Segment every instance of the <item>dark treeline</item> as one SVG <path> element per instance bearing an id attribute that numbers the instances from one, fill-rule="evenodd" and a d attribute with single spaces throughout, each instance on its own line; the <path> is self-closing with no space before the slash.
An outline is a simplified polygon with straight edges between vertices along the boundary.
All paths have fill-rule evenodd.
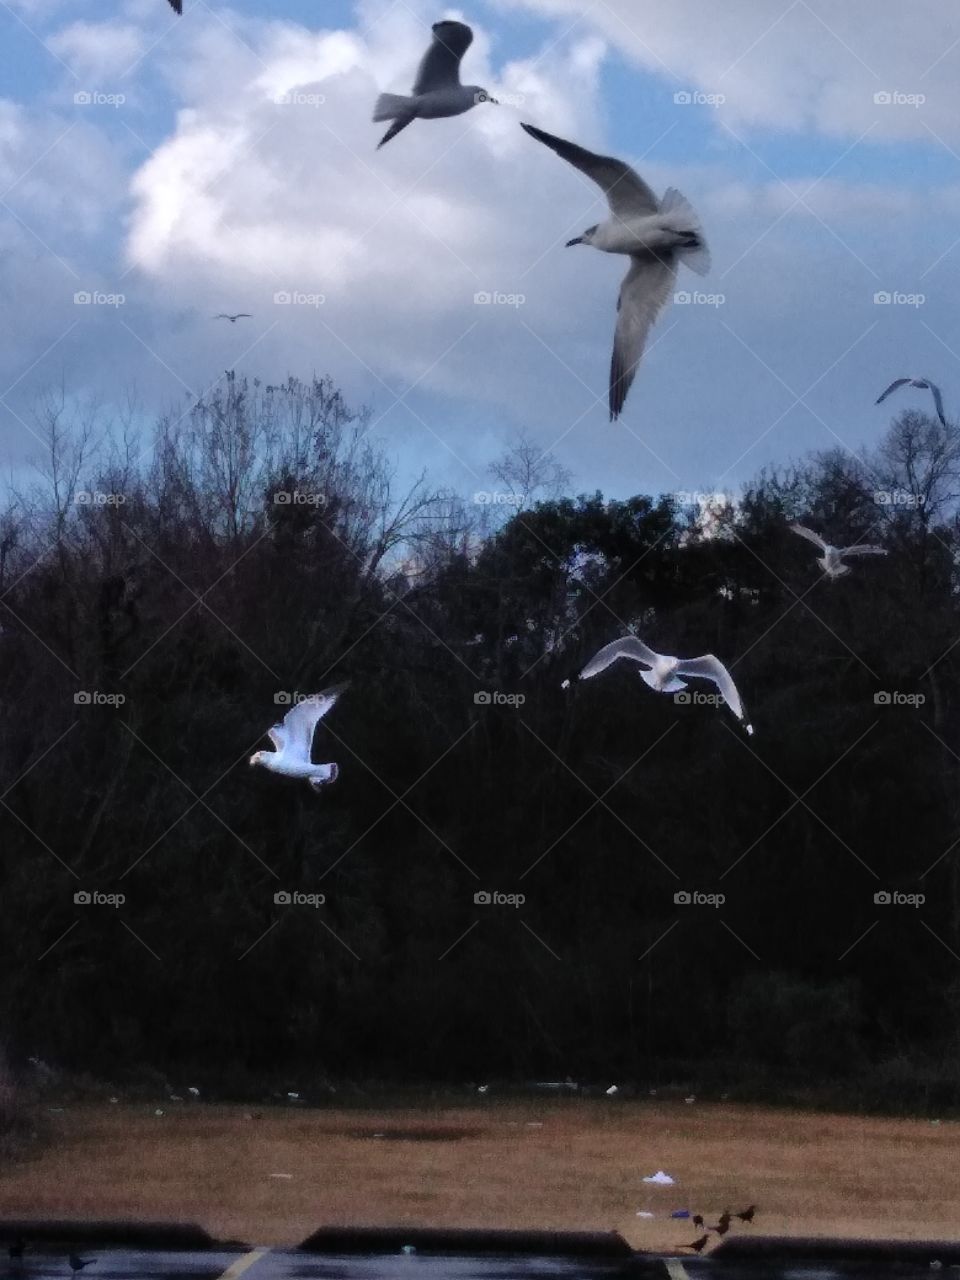
<path id="1" fill-rule="evenodd" d="M 10 1052 L 108 1076 L 124 1069 L 273 1072 L 282 1062 L 330 1079 L 655 1078 L 678 1062 L 703 1073 L 732 1062 L 739 1077 L 847 1081 L 878 1094 L 930 1072 L 945 1103 L 960 1091 L 951 1065 L 960 1041 L 960 910 L 958 778 L 960 434 L 909 412 L 861 459 L 838 451 L 756 479 L 735 503 L 700 512 L 668 497 L 562 496 L 563 471 L 522 444 L 496 466 L 490 488 L 518 490 L 519 510 L 479 505 L 420 483 L 401 493 L 384 454 L 328 381 L 270 388 L 232 378 L 180 419 L 165 418 L 145 446 L 117 424 L 99 440 L 96 420 L 49 400 L 37 426 L 49 447 L 40 484 L 12 496 L 0 527 L 1 1026 Z M 562 691 L 592 652 L 630 627 L 663 653 L 715 653 L 731 666 L 757 733 L 749 739 L 728 710 L 652 694 L 627 663 Z M 318 730 L 314 758 L 339 762 L 341 779 L 321 793 L 246 765 L 267 727 L 285 712 L 276 695 L 311 692 L 347 677 L 352 685 Z M 799 517 L 837 544 L 881 540 L 889 556 L 858 561 L 840 582 L 822 580 L 813 548 L 786 528 Z M 275 904 L 278 891 L 326 895 L 324 906 Z M 678 892 L 725 895 L 721 906 L 676 903 Z M 475 903 L 475 893 L 524 894 L 523 905 Z M 880 891 L 925 897 L 922 905 L 874 902 Z M 125 896 L 122 905 L 75 902 L 78 892 Z"/>

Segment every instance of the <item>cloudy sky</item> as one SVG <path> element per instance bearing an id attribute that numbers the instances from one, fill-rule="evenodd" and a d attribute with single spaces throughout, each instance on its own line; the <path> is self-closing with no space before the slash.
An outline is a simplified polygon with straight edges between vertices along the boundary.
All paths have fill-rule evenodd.
<path id="1" fill-rule="evenodd" d="M 926 374 L 942 384 L 949 410 L 960 394 L 960 18 L 940 0 L 845 0 L 726 0 L 483 0 L 450 9 L 430 0 L 185 0 L 182 19 L 162 0 L 0 0 L 0 459 L 6 471 L 38 453 L 29 411 L 42 389 L 62 380 L 71 396 L 96 395 L 108 409 L 135 390 L 146 418 L 186 405 L 231 367 L 269 382 L 330 372 L 355 403 L 365 403 L 404 470 L 426 463 L 436 480 L 471 492 L 506 442 L 523 430 L 572 469 L 577 489 L 612 494 L 735 486 L 766 464 L 839 443 L 855 450 L 875 439 L 902 402 L 872 403 L 893 375 Z M 622 260 L 563 243 L 603 216 L 604 203 L 579 174 L 521 132 L 520 119 L 632 161 L 655 189 L 678 186 L 700 212 L 714 261 L 706 280 L 681 271 L 678 297 L 660 318 L 620 423 L 607 422 L 606 378 Z M 414 124 L 379 153 L 370 109 L 379 90 L 408 91 L 432 22 L 447 15 L 469 21 L 477 34 L 462 74 L 503 100 L 451 120 Z M 210 318 L 222 310 L 254 313 L 235 325 Z"/>

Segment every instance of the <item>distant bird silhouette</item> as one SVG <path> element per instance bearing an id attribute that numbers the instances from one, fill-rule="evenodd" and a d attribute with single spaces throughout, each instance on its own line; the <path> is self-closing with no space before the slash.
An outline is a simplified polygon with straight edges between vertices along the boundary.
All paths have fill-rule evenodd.
<path id="1" fill-rule="evenodd" d="M 692 1220 L 693 1224 L 697 1227 L 703 1227 L 704 1223 L 704 1219 L 701 1214 L 694 1215 Z"/>
<path id="2" fill-rule="evenodd" d="M 709 1235 L 705 1234 L 693 1242 L 679 1246 L 680 1247 L 694 1250 L 698 1254 L 702 1252 L 709 1239 Z"/>
<path id="3" fill-rule="evenodd" d="M 27 1247 L 27 1243 L 22 1237 L 18 1237 L 8 1245 L 8 1255 L 11 1260 L 22 1260 L 25 1251 Z"/>
<path id="4" fill-rule="evenodd" d="M 932 394 L 939 419 L 943 426 L 947 426 L 943 405 L 941 393 L 937 385 L 927 378 L 915 378 L 903 377 L 893 381 L 880 396 L 875 403 L 879 405 L 894 391 L 906 385 L 921 389 L 928 389 Z"/>
<path id="5" fill-rule="evenodd" d="M 756 1206 L 751 1204 L 746 1210 L 738 1212 L 735 1215 L 739 1220 L 745 1223 L 752 1223 L 755 1214 Z"/>
<path id="6" fill-rule="evenodd" d="M 182 15 L 182 0 L 168 0 L 174 10 L 178 15 Z"/>
<path id="7" fill-rule="evenodd" d="M 731 1212 L 726 1208 L 719 1218 L 717 1225 L 711 1229 L 721 1236 L 728 1232 L 731 1220 Z"/>
<path id="8" fill-rule="evenodd" d="M 99 1260 L 95 1258 L 84 1259 L 75 1254 L 69 1254 L 69 1265 L 72 1272 L 75 1275 L 80 1272 L 89 1265 Z"/>
<path id="9" fill-rule="evenodd" d="M 212 318 L 218 319 L 222 318 L 228 320 L 232 323 L 236 323 L 239 318 L 253 318 L 249 313 L 238 313 L 234 314 L 220 313 Z"/>

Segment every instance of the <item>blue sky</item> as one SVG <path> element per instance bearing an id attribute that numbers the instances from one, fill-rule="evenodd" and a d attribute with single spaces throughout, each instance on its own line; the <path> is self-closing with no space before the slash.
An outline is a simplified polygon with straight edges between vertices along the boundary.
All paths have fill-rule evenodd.
<path id="1" fill-rule="evenodd" d="M 955 314 L 960 233 L 960 28 L 940 3 L 924 0 L 907 15 L 890 0 L 849 0 L 842 14 L 804 0 L 777 5 L 731 0 L 721 18 L 707 0 L 650 0 L 639 32 L 632 0 L 499 0 L 450 8 L 415 0 L 345 0 L 316 1 L 186 0 L 181 20 L 161 1 L 8 0 L 0 9 L 7 75 L 0 89 L 0 283 L 7 305 L 0 326 L 0 459 L 15 470 L 38 451 L 30 407 L 52 381 L 109 409 L 134 387 L 145 423 L 233 367 L 269 381 L 330 371 L 355 401 L 366 403 L 405 473 L 427 464 L 436 479 L 470 493 L 508 439 L 523 430 L 573 470 L 576 488 L 619 496 L 646 489 L 734 487 L 766 464 L 829 446 L 869 447 L 890 419 L 871 402 L 893 375 L 927 374 L 942 384 L 949 409 L 960 378 L 960 335 Z M 656 189 L 677 185 L 699 210 L 714 259 L 706 280 L 682 272 L 676 286 L 714 299 L 670 306 L 659 319 L 620 424 L 606 422 L 604 391 L 622 261 L 562 243 L 604 214 L 579 175 L 519 131 L 520 118 L 631 160 Z M 377 91 L 408 87 L 430 22 L 446 14 L 467 18 L 478 33 L 463 75 L 521 102 L 411 128 L 379 153 L 369 111 Z M 295 89 L 324 98 L 321 106 L 277 106 L 276 93 Z M 475 306 L 480 290 L 523 295 L 518 306 Z M 76 291 L 124 295 L 119 305 L 75 306 Z M 324 297 L 318 306 L 275 304 L 278 290 Z M 78 90 L 123 97 L 119 105 L 73 103 Z M 676 103 L 679 90 L 724 97 L 717 106 Z M 211 320 L 222 309 L 254 312 L 246 327 Z M 910 299 L 876 304 L 876 293 Z M 907 100 L 876 103 L 884 91 Z"/>

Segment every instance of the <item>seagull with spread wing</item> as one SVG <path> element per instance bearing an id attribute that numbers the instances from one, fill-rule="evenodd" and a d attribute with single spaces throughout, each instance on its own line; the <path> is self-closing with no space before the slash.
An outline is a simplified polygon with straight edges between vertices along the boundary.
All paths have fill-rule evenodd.
<path id="1" fill-rule="evenodd" d="M 886 549 L 873 545 L 859 544 L 845 548 L 840 548 L 830 545 L 814 531 L 797 523 L 789 525 L 791 531 L 812 543 L 823 553 L 817 562 L 823 570 L 826 576 L 833 580 L 849 573 L 851 569 L 843 563 L 844 558 L 870 555 L 877 556 L 884 556 L 888 554 Z"/>
<path id="2" fill-rule="evenodd" d="M 944 413 L 942 397 L 939 387 L 927 378 L 917 378 L 903 377 L 894 380 L 879 397 L 875 403 L 879 405 L 893 392 L 906 385 L 921 389 L 928 389 L 932 394 L 939 420 L 943 426 L 948 426 Z"/>
<path id="3" fill-rule="evenodd" d="M 220 313 L 212 318 L 218 319 L 225 319 L 234 324 L 240 318 L 253 318 L 249 313 L 238 313 L 232 314 L 224 313 Z"/>
<path id="4" fill-rule="evenodd" d="M 673 291 L 679 262 L 704 276 L 709 269 L 710 257 L 697 217 L 687 199 L 670 187 L 660 201 L 642 178 L 624 161 L 596 154 L 525 123 L 523 129 L 598 184 L 606 194 L 611 216 L 568 242 L 567 247 L 584 243 L 602 251 L 630 256 L 631 266 L 621 286 L 609 382 L 609 408 L 611 421 L 619 417 L 640 362 L 650 330 Z"/>
<path id="5" fill-rule="evenodd" d="M 738 690 L 726 667 L 713 654 L 684 659 L 655 652 L 634 636 L 627 636 L 602 647 L 580 673 L 579 679 L 588 679 L 598 674 L 620 658 L 627 658 L 650 669 L 638 671 L 642 680 L 653 690 L 663 693 L 675 693 L 685 689 L 686 681 L 680 677 L 692 677 L 710 680 L 717 686 L 725 702 L 740 721 L 744 722 L 744 710 Z M 752 735 L 753 729 L 750 724 L 745 724 L 746 732 Z"/>
<path id="6" fill-rule="evenodd" d="M 296 702 L 281 723 L 270 728 L 267 733 L 275 747 L 275 751 L 257 751 L 250 757 L 249 764 L 262 766 L 273 772 L 291 777 L 307 779 L 313 788 L 317 789 L 337 779 L 339 770 L 337 763 L 315 764 L 311 760 L 313 738 L 317 723 L 331 708 L 348 685 L 343 683 Z"/>
<path id="7" fill-rule="evenodd" d="M 460 63 L 473 40 L 473 31 L 466 24 L 448 19 L 432 24 L 433 40 L 421 61 L 411 96 L 383 93 L 377 100 L 373 117 L 374 122 L 393 120 L 392 124 L 378 145 L 378 150 L 414 120 L 449 117 L 462 114 L 481 102 L 498 102 L 480 86 L 460 84 Z"/>

